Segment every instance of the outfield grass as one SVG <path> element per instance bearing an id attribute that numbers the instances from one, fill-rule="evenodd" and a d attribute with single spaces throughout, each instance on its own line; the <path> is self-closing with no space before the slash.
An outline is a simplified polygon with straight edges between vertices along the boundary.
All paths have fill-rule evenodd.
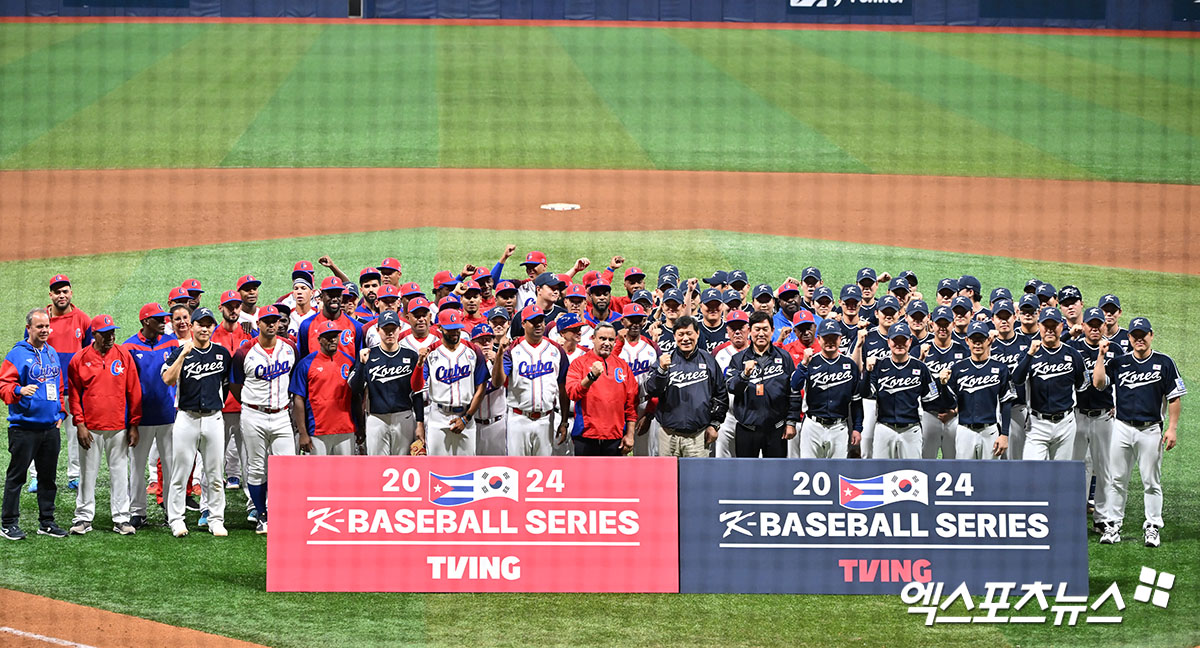
<path id="1" fill-rule="evenodd" d="M 99 488 L 95 533 L 58 542 L 35 536 L 26 542 L 0 544 L 0 585 L 276 646 L 347 645 L 664 645 L 668 646 L 869 645 L 910 646 L 942 645 L 1185 646 L 1200 642 L 1195 620 L 1200 611 L 1199 531 L 1200 464 L 1193 440 L 1200 428 L 1186 403 L 1179 445 L 1164 461 L 1164 546 L 1146 550 L 1134 536 L 1142 520 L 1138 481 L 1132 484 L 1126 527 L 1131 541 L 1105 548 L 1089 537 L 1093 594 L 1115 580 L 1121 584 L 1127 607 L 1123 626 L 1077 628 L 982 626 L 925 628 L 920 617 L 907 615 L 898 597 L 679 595 L 537 595 L 267 594 L 265 590 L 265 540 L 254 535 L 249 524 L 230 514 L 232 535 L 222 541 L 200 533 L 176 541 L 165 528 L 151 528 L 130 539 L 107 532 L 107 490 Z M 892 271 L 914 269 L 927 293 L 941 276 L 978 275 L 987 291 L 1000 284 L 1018 291 L 1030 276 L 1080 286 L 1088 303 L 1110 290 L 1121 296 L 1127 317 L 1149 315 L 1155 324 L 1158 348 L 1174 356 L 1187 383 L 1200 386 L 1200 355 L 1190 341 L 1199 277 L 723 232 L 556 233 L 426 229 L 271 241 L 0 264 L 0 328 L 16 341 L 25 309 L 46 304 L 45 280 L 57 271 L 72 276 L 79 306 L 89 313 L 111 312 L 124 327 L 120 340 L 133 333 L 137 309 L 144 301 L 165 299 L 168 289 L 188 277 L 198 277 L 209 291 L 207 301 L 244 272 L 262 278 L 264 296 L 285 292 L 293 262 L 329 253 L 349 273 L 389 255 L 403 259 L 406 277 L 427 283 L 435 270 L 494 261 L 506 241 L 547 252 L 554 266 L 563 267 L 582 254 L 599 263 L 615 253 L 648 270 L 673 261 L 685 275 L 701 275 L 715 268 L 748 270 L 752 280 L 776 283 L 810 263 L 820 266 L 829 284 L 839 286 L 865 264 Z M 1178 574 L 1168 610 L 1133 602 L 1132 593 L 1141 565 Z M 27 531 L 37 528 L 34 497 L 25 495 L 21 523 Z M 58 499 L 60 523 L 70 519 L 74 498 L 63 488 Z M 228 511 L 241 511 L 242 495 L 233 496 Z"/>
<path id="2" fill-rule="evenodd" d="M 1196 74 L 1200 41 L 1082 36 L 696 29 L 272 24 L 160 24 L 0 24 L 0 168 L 261 167 L 287 166 L 707 169 L 1073 178 L 1184 183 L 1200 182 L 1200 79 Z"/>

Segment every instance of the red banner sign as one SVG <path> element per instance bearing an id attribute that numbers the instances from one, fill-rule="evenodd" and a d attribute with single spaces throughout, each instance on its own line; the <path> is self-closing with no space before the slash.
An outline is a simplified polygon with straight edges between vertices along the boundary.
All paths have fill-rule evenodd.
<path id="1" fill-rule="evenodd" d="M 267 591 L 524 592 L 678 592 L 678 464 L 671 458 L 388 457 L 270 456 L 270 490 Z"/>

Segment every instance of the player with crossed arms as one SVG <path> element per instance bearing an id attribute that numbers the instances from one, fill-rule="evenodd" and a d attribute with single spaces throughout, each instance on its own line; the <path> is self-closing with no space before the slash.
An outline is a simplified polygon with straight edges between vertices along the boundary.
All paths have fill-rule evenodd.
<path id="1" fill-rule="evenodd" d="M 552 456 L 554 444 L 554 430 L 557 426 L 557 438 L 559 444 L 567 440 L 570 404 L 564 385 L 569 364 L 565 350 L 544 336 L 546 314 L 535 304 L 526 307 L 521 314 L 525 335 L 512 343 L 495 361 L 492 368 L 492 384 L 497 387 L 506 384 L 510 411 L 508 419 L 508 434 L 509 454 L 516 456 Z M 557 408 L 559 414 L 556 427 L 554 414 Z"/>

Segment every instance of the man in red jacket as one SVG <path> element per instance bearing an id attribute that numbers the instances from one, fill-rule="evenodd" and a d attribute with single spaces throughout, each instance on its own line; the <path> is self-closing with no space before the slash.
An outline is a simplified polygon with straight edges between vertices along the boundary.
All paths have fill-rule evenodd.
<path id="1" fill-rule="evenodd" d="M 90 322 L 95 341 L 72 358 L 68 372 L 69 396 L 68 400 L 80 447 L 80 483 L 71 534 L 82 535 L 91 531 L 95 507 L 95 487 L 102 454 L 106 455 L 110 474 L 110 502 L 114 533 L 131 536 L 137 530 L 130 524 L 129 447 L 137 446 L 141 413 L 141 388 L 136 365 L 129 351 L 115 344 L 116 325 L 110 315 L 98 315 Z"/>
<path id="2" fill-rule="evenodd" d="M 637 418 L 638 384 L 625 360 L 612 353 L 616 342 L 616 331 L 611 323 L 602 321 L 597 324 L 592 338 L 593 348 L 570 364 L 567 374 L 566 387 L 569 398 L 574 401 L 577 425 L 582 424 L 582 435 L 575 438 L 575 456 L 619 456 L 632 450 L 634 442 L 634 429 Z"/>

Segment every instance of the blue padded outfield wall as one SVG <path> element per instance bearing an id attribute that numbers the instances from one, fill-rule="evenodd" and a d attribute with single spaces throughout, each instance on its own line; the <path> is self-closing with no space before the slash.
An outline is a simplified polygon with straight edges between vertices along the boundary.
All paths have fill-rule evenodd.
<path id="1" fill-rule="evenodd" d="M 1194 31 L 1200 19 L 1200 3 L 1193 0 L 362 0 L 365 18 L 441 18 L 561 20 L 783 22 L 848 24 L 896 24 L 1170 30 Z M 347 17 L 348 0 L 0 0 L 0 16 L 191 16 L 214 17 Z"/>

